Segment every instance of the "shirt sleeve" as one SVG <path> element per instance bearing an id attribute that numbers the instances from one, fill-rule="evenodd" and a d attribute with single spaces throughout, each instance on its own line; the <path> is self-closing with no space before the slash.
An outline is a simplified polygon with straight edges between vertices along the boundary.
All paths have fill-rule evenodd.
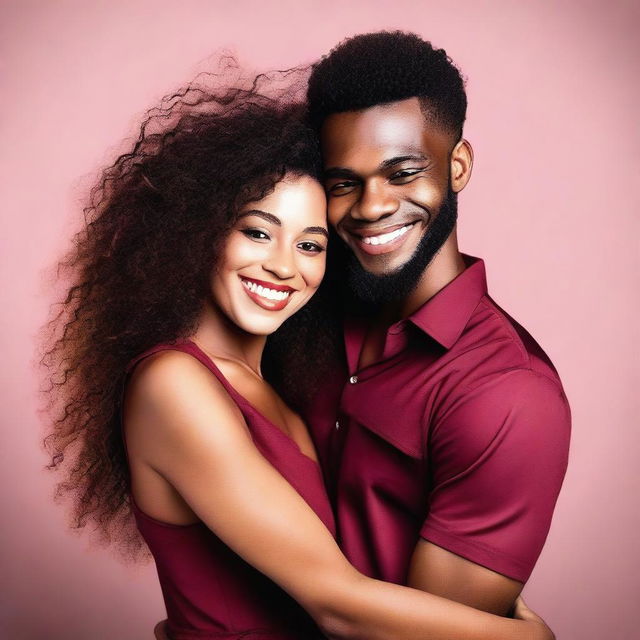
<path id="1" fill-rule="evenodd" d="M 532 370 L 511 370 L 474 389 L 466 391 L 436 423 L 430 435 L 428 445 L 433 473 L 429 501 L 429 512 L 420 532 L 423 538 L 462 557 L 524 583 L 529 577 L 546 539 L 553 511 L 567 466 L 570 429 L 570 412 L 566 398 L 559 383 Z"/>

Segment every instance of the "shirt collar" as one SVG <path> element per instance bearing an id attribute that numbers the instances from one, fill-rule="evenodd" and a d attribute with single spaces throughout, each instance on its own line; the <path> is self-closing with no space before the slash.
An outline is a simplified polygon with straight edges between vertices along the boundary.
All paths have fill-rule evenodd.
<path id="1" fill-rule="evenodd" d="M 425 303 L 409 317 L 394 324 L 388 329 L 382 360 L 389 358 L 403 350 L 408 342 L 407 328 L 409 323 L 425 333 L 446 349 L 450 349 L 461 335 L 471 316 L 481 299 L 487 292 L 487 288 L 484 263 L 481 259 L 462 254 L 467 266 L 465 270 Z M 367 327 L 367 323 L 364 318 L 356 316 L 346 316 L 344 328 L 345 345 L 349 371 L 355 373 Z"/>
<path id="2" fill-rule="evenodd" d="M 471 316 L 481 299 L 487 292 L 486 274 L 483 259 L 463 255 L 467 268 L 410 316 L 406 319 L 430 336 L 440 344 L 447 349 L 451 348 L 461 335 Z"/>

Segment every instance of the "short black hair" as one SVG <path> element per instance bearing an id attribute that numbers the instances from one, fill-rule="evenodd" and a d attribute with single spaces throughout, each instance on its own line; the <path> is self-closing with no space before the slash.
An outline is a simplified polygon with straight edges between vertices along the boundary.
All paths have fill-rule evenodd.
<path id="1" fill-rule="evenodd" d="M 308 89 L 309 114 L 312 124 L 319 129 L 327 116 L 332 114 L 363 109 L 378 105 L 419 96 L 425 115 L 456 136 L 456 140 L 460 138 L 466 114 L 467 100 L 461 72 L 448 56 L 444 49 L 437 49 L 416 34 L 399 31 L 382 31 L 354 36 L 344 40 L 313 66 Z"/>

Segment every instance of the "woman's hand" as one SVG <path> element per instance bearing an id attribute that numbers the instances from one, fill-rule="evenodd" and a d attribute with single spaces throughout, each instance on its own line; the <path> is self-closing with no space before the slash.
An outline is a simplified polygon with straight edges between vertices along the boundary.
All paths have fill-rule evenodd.
<path id="1" fill-rule="evenodd" d="M 157 640 L 170 640 L 167 631 L 167 620 L 162 620 L 155 625 L 154 631 L 154 635 Z"/>
<path id="2" fill-rule="evenodd" d="M 522 597 L 518 597 L 515 603 L 513 613 L 513 618 L 526 621 L 535 625 L 539 625 L 540 635 L 538 637 L 542 640 L 555 640 L 555 635 L 546 624 L 543 619 L 534 612 L 527 606 Z"/>

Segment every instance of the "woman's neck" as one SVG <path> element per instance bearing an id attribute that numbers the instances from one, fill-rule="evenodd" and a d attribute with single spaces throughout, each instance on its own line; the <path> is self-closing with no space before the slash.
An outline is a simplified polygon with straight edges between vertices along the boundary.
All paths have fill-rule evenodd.
<path id="1" fill-rule="evenodd" d="M 235 324 L 212 303 L 207 301 L 199 319 L 198 326 L 191 339 L 199 345 L 208 355 L 237 362 L 246 366 L 261 377 L 260 365 L 266 341 L 266 336 L 247 333 Z"/>

